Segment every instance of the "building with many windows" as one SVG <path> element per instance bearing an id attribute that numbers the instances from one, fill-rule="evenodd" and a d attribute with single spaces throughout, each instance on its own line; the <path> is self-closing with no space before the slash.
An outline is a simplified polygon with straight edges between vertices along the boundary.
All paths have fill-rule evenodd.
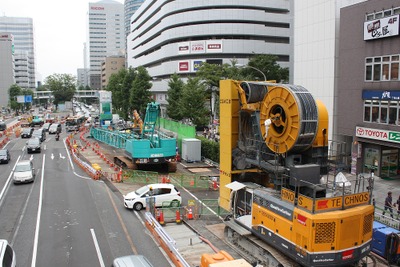
<path id="1" fill-rule="evenodd" d="M 101 89 L 101 65 L 106 57 L 117 55 L 124 52 L 125 48 L 124 8 L 122 3 L 112 0 L 104 0 L 93 3 L 89 3 L 88 22 L 88 40 L 86 44 L 87 45 L 89 61 L 87 66 L 90 70 L 89 77 L 89 86 L 93 89 Z"/>
<path id="2" fill-rule="evenodd" d="M 338 137 L 352 145 L 351 165 L 353 173 L 367 173 L 372 170 L 379 176 L 383 178 L 387 177 L 392 178 L 400 174 L 399 162 L 400 142 L 400 84 L 399 75 L 400 53 L 399 45 L 400 41 L 399 27 L 400 13 L 400 2 L 388 0 L 370 0 L 341 9 L 340 26 L 338 89 L 336 104 L 337 108 L 337 129 Z"/>
<path id="3" fill-rule="evenodd" d="M 12 34 L 14 38 L 14 54 L 16 62 L 15 65 L 15 83 L 24 89 L 30 89 L 35 90 L 36 86 L 35 69 L 35 60 L 34 37 L 33 21 L 32 18 L 16 17 L 8 17 L 4 16 L 0 18 L 0 32 Z"/>
<path id="4" fill-rule="evenodd" d="M 130 24 L 132 15 L 136 12 L 145 0 L 125 0 L 124 5 L 124 20 L 125 34 L 126 36 L 129 34 L 130 30 Z"/>
<path id="5" fill-rule="evenodd" d="M 12 34 L 8 33 L 0 33 L 0 63 L 1 61 L 0 68 L 0 107 L 7 107 L 9 98 L 8 90 L 11 85 L 15 84 L 14 65 L 14 57 L 13 53 L 14 47 Z"/>
<path id="6" fill-rule="evenodd" d="M 106 57 L 105 59 L 102 63 L 101 72 L 101 90 L 105 90 L 108 84 L 110 78 L 112 74 L 117 74 L 121 69 L 125 68 L 125 57 L 126 56 L 123 55 L 119 56 L 114 56 Z"/>
<path id="7" fill-rule="evenodd" d="M 166 104 L 166 95 L 170 76 L 175 73 L 179 74 L 182 78 L 194 75 L 202 61 L 214 64 L 231 63 L 231 59 L 236 59 L 239 64 L 247 64 L 249 57 L 255 54 L 270 54 L 278 56 L 278 63 L 283 67 L 289 67 L 292 74 L 292 65 L 293 43 L 291 39 L 293 35 L 292 23 L 293 17 L 293 1 L 239 0 L 233 2 L 229 0 L 209 1 L 178 0 L 174 1 L 164 0 L 146 0 L 131 18 L 131 31 L 127 39 L 127 57 L 128 67 L 144 66 L 153 78 L 153 84 L 152 91 L 159 103 Z"/>
<path id="8" fill-rule="evenodd" d="M 86 88 L 89 84 L 88 79 L 89 81 L 89 69 L 83 68 L 78 68 L 77 71 L 77 87 L 84 87 Z"/>

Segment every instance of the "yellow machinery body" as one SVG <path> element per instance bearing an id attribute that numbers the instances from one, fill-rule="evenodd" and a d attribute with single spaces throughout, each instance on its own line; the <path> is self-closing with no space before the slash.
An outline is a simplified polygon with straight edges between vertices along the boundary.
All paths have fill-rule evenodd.
<path id="1" fill-rule="evenodd" d="M 304 266 L 343 266 L 357 262 L 369 253 L 372 231 L 374 208 L 371 202 L 369 191 L 352 192 L 338 196 L 328 195 L 325 190 L 319 190 L 320 177 L 327 171 L 328 125 L 328 113 L 323 103 L 314 99 L 304 87 L 264 82 L 248 82 L 229 80 L 221 80 L 220 85 L 220 205 L 227 210 L 232 211 L 235 221 L 247 228 L 254 234 Z M 261 186 L 234 195 L 229 185 L 233 182 L 250 182 Z M 318 180 L 302 181 L 309 176 L 316 176 Z M 240 221 L 240 216 L 252 216 L 247 220 Z M 262 153 L 269 155 L 262 159 Z M 257 140 L 249 141 L 252 137 Z M 293 178 L 293 174 L 300 179 Z"/>

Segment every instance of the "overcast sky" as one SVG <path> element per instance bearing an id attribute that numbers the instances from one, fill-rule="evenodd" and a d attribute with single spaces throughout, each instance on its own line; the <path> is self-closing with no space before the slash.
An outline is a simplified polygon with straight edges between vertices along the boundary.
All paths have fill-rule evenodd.
<path id="1" fill-rule="evenodd" d="M 37 79 L 43 82 L 46 77 L 55 73 L 77 75 L 77 68 L 83 68 L 83 48 L 86 41 L 87 27 L 87 14 L 89 7 L 89 2 L 99 2 L 96 0 L 70 0 L 66 1 L 52 0 L 1 0 L 0 5 L 0 16 L 17 17 L 28 17 L 33 19 L 36 65 Z M 115 0 L 123 4 L 124 0 Z"/>

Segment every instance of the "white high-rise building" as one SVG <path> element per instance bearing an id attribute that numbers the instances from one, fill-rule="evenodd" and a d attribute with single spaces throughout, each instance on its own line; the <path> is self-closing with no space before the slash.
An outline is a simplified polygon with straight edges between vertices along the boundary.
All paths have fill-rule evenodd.
<path id="1" fill-rule="evenodd" d="M 12 34 L 14 38 L 14 43 L 15 59 L 18 63 L 16 61 L 15 72 L 15 81 L 17 85 L 24 89 L 30 89 L 35 90 L 36 86 L 35 69 L 34 35 L 33 22 L 32 18 L 20 17 L 8 17 L 4 16 L 0 18 L 0 32 Z"/>
<path id="2" fill-rule="evenodd" d="M 367 0 L 313 0 L 311 1 L 295 1 L 294 6 L 294 69 L 293 80 L 295 84 L 301 85 L 308 89 L 316 98 L 321 100 L 326 105 L 329 115 L 329 139 L 333 139 L 335 129 L 336 111 L 334 107 L 335 103 L 338 74 L 338 59 L 339 55 L 338 50 L 340 22 L 340 8 Z"/>
<path id="3" fill-rule="evenodd" d="M 129 34 L 130 30 L 130 24 L 132 15 L 136 12 L 143 3 L 146 0 L 125 0 L 124 7 L 124 12 L 125 10 L 124 16 L 125 32 L 126 36 Z"/>
<path id="4" fill-rule="evenodd" d="M 162 113 L 167 102 L 168 82 L 172 74 L 177 73 L 182 78 L 194 76 L 200 65 L 204 62 L 212 64 L 229 64 L 235 59 L 238 64 L 247 64 L 250 57 L 256 54 L 271 54 L 277 56 L 280 67 L 288 67 L 292 71 L 293 40 L 291 42 L 293 17 L 292 10 L 293 1 L 243 0 L 200 1 L 186 0 L 169 1 L 165 0 L 146 0 L 131 18 L 131 31 L 127 39 L 127 57 L 128 67 L 144 66 L 153 78 L 151 91 L 155 95 L 156 101 L 162 104 Z"/>
<path id="5" fill-rule="evenodd" d="M 125 48 L 124 8 L 124 4 L 113 0 L 103 0 L 95 3 L 89 3 L 88 22 L 88 38 L 87 45 L 89 61 L 88 64 L 90 70 L 89 75 L 89 86 L 93 89 L 101 89 L 101 64 L 107 56 L 112 56 L 119 55 L 124 52 Z"/>

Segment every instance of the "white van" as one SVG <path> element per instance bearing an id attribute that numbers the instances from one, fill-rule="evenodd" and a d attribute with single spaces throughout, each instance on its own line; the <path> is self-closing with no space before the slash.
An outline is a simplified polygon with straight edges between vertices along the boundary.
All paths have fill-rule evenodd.
<path id="1" fill-rule="evenodd" d="M 3 239 L 0 239 L 0 262 L 2 267 L 15 267 L 16 265 L 16 260 L 15 253 L 11 246 L 9 245 L 7 240 Z"/>

